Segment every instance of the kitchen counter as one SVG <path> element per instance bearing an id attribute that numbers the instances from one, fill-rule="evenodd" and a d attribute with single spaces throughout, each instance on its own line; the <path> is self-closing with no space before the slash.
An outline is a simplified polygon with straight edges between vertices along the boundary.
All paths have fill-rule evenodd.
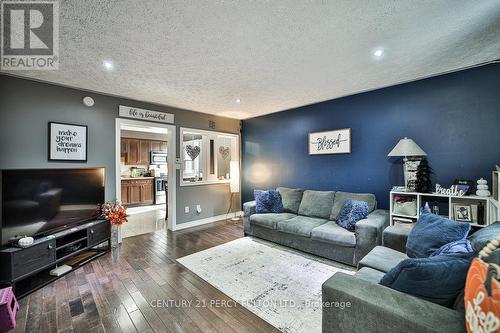
<path id="1" fill-rule="evenodd" d="M 144 177 L 121 177 L 121 180 L 134 180 L 149 179 L 153 179 L 156 177 L 146 176 Z"/>

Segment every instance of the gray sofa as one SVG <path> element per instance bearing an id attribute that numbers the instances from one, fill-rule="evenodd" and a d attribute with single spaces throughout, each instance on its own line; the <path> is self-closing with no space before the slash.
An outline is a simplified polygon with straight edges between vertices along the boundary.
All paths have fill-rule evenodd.
<path id="1" fill-rule="evenodd" d="M 385 273 L 394 267 L 401 261 L 408 258 L 404 252 L 398 251 L 406 241 L 410 229 L 391 230 L 390 237 L 384 237 L 384 246 L 377 246 L 358 263 L 358 270 L 354 276 L 338 272 L 322 285 L 322 300 L 325 305 L 336 302 L 349 302 L 350 306 L 343 309 L 333 306 L 323 308 L 322 324 L 324 333 L 361 332 L 403 332 L 408 333 L 447 332 L 454 333 L 465 332 L 464 315 L 462 311 L 445 307 L 414 296 L 403 293 L 378 284 Z M 495 223 L 472 234 L 469 239 L 475 251 L 479 252 L 486 244 L 500 233 L 500 222 Z M 497 249 L 488 260 L 500 264 L 500 249 Z"/>
<path id="2" fill-rule="evenodd" d="M 382 243 L 382 232 L 389 223 L 389 211 L 376 209 L 377 203 L 374 194 L 325 191 L 316 191 L 278 187 L 277 189 L 281 195 L 284 209 L 284 213 L 255 214 L 255 201 L 244 203 L 244 234 L 260 238 L 316 255 L 354 266 L 373 248 Z M 369 214 L 367 218 L 356 223 L 355 232 L 351 232 L 337 225 L 335 221 L 344 201 L 349 198 L 366 201 L 369 207 Z"/>

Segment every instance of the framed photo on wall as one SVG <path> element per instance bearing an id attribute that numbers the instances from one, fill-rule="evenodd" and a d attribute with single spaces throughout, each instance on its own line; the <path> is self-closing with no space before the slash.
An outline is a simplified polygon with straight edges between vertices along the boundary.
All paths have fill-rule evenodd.
<path id="1" fill-rule="evenodd" d="M 49 122 L 48 127 L 48 161 L 73 162 L 87 162 L 88 127 L 85 125 L 71 124 L 65 123 Z"/>
<path id="2" fill-rule="evenodd" d="M 346 128 L 329 131 L 319 132 L 313 132 L 309 133 L 309 138 L 308 147 L 309 155 L 339 154 L 351 153 L 351 128 Z"/>

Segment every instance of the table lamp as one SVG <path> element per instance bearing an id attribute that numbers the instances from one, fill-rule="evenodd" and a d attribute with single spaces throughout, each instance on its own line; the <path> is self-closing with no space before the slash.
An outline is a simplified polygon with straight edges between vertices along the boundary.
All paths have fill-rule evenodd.
<path id="1" fill-rule="evenodd" d="M 238 161 L 230 161 L 230 183 L 231 201 L 229 210 L 230 210 L 232 206 L 233 198 L 234 194 L 239 192 L 240 188 L 240 184 L 239 163 Z M 234 217 L 230 219 L 232 220 L 230 221 L 239 221 L 241 217 L 238 217 L 236 211 L 234 215 Z"/>
<path id="2" fill-rule="evenodd" d="M 407 169 L 407 165 L 408 157 L 417 156 L 426 156 L 427 154 L 410 138 L 405 137 L 400 140 L 394 148 L 389 152 L 388 157 L 404 157 L 403 161 L 404 161 L 403 167 L 405 187 L 407 187 L 408 181 Z"/>

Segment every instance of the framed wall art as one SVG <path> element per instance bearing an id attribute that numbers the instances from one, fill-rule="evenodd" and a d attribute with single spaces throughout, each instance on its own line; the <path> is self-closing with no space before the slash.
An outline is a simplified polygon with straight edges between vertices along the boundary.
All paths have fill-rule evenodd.
<path id="1" fill-rule="evenodd" d="M 346 128 L 329 131 L 319 132 L 313 132 L 309 133 L 309 140 L 308 147 L 309 155 L 343 154 L 351 153 L 351 128 Z"/>
<path id="2" fill-rule="evenodd" d="M 75 162 L 87 162 L 88 127 L 86 125 L 82 125 L 54 122 L 49 122 L 48 127 L 48 161 Z"/>

